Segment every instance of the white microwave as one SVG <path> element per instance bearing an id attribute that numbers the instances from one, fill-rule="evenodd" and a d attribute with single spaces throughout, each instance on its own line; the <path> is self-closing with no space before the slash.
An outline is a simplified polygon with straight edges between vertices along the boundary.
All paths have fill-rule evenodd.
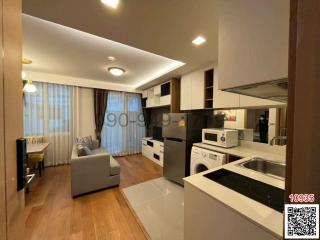
<path id="1" fill-rule="evenodd" d="M 227 148 L 238 146 L 239 142 L 238 137 L 238 130 L 228 129 L 216 129 L 210 128 L 212 129 L 202 129 L 202 141 L 203 143 L 217 146 Z"/>

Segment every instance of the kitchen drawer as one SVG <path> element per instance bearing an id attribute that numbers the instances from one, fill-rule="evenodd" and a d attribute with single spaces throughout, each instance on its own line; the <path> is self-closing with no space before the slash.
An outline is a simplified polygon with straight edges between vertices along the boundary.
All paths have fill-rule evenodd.
<path id="1" fill-rule="evenodd" d="M 142 155 L 150 159 L 154 158 L 153 157 L 153 149 L 151 147 L 143 145 L 142 148 Z"/>
<path id="2" fill-rule="evenodd" d="M 164 143 L 159 141 L 154 141 L 154 151 L 159 154 L 160 154 L 162 150 L 162 153 L 164 148 Z"/>
<path id="3" fill-rule="evenodd" d="M 143 139 L 142 142 L 142 155 L 150 159 L 153 158 L 153 147 L 148 145 L 148 140 Z"/>
<path id="4" fill-rule="evenodd" d="M 163 154 L 161 154 L 153 153 L 153 158 L 152 159 L 153 161 L 161 166 L 163 166 Z"/>

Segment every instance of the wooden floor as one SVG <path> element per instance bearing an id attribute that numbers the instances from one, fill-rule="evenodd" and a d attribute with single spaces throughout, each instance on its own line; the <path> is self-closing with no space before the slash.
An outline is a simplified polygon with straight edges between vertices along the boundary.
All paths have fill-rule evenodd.
<path id="1" fill-rule="evenodd" d="M 121 182 L 120 187 L 113 188 L 86 195 L 72 199 L 70 191 L 70 170 L 69 166 L 64 166 L 52 168 L 46 168 L 44 175 L 26 197 L 26 207 L 25 211 L 26 221 L 26 230 L 24 239 L 51 240 L 61 240 L 65 239 L 82 240 L 124 239 L 126 240 L 135 239 L 142 240 L 146 239 L 143 232 L 120 192 L 120 188 L 122 188 L 162 176 L 162 168 L 156 164 L 140 155 L 121 157 L 117 158 L 121 166 Z"/>

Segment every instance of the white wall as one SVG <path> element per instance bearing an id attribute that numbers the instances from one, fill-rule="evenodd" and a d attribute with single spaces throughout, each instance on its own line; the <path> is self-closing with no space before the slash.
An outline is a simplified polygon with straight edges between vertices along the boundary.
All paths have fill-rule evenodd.
<path id="1" fill-rule="evenodd" d="M 79 87 L 78 102 L 78 136 L 86 136 L 91 135 L 94 139 L 95 137 L 95 129 L 94 108 L 94 104 L 93 89 L 91 88 L 85 88 Z"/>
<path id="2" fill-rule="evenodd" d="M 270 108 L 269 111 L 269 124 L 268 133 L 268 137 L 269 143 L 277 134 L 277 109 L 275 108 Z"/>
<path id="3" fill-rule="evenodd" d="M 236 115 L 236 121 L 225 121 L 224 124 L 224 128 L 239 129 L 245 128 L 245 118 L 246 110 L 244 109 L 237 109 L 236 111 L 235 109 Z M 219 110 L 215 111 L 215 114 L 219 112 L 225 112 L 222 110 Z"/>

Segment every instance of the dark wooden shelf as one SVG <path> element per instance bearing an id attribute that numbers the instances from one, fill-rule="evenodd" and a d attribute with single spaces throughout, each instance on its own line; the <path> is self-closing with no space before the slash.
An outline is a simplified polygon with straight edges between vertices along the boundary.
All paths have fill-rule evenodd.
<path id="1" fill-rule="evenodd" d="M 213 107 L 213 98 L 214 80 L 214 69 L 210 69 L 206 71 L 205 72 L 205 97 L 205 108 L 208 109 L 212 109 Z"/>

